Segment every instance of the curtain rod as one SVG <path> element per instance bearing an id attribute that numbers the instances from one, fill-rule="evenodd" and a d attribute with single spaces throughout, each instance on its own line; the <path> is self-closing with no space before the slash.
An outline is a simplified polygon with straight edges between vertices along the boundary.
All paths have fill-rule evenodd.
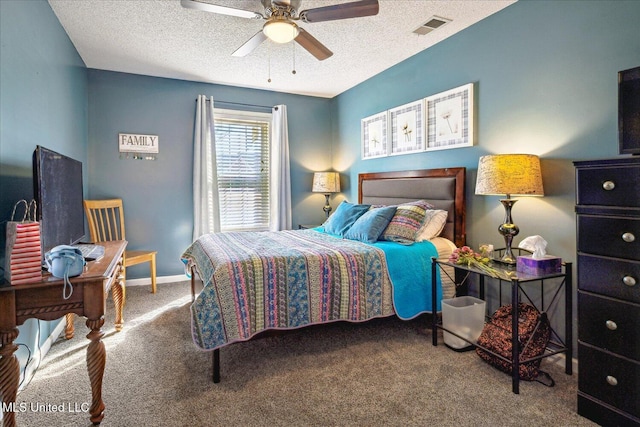
<path id="1" fill-rule="evenodd" d="M 253 104 L 241 103 L 228 101 L 220 100 L 214 100 L 214 105 L 218 103 L 223 104 L 234 105 L 248 107 L 252 107 L 263 108 L 271 110 L 271 109 L 275 107 Z M 211 101 L 211 98 L 206 98 L 206 101 L 209 102 Z"/>

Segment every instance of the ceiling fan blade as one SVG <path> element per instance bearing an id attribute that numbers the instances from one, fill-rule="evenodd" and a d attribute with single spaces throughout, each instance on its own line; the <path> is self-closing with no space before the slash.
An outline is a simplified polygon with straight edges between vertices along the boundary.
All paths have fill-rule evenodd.
<path id="1" fill-rule="evenodd" d="M 264 16 L 256 12 L 239 9 L 223 6 L 215 5 L 194 0 L 181 0 L 181 6 L 185 8 L 198 10 L 207 12 L 252 19 L 264 19 Z"/>
<path id="2" fill-rule="evenodd" d="M 362 0 L 354 2 L 322 7 L 301 11 L 299 15 L 301 20 L 311 23 L 368 16 L 378 15 L 379 9 L 379 5 L 378 0 Z"/>
<path id="3" fill-rule="evenodd" d="M 257 48 L 257 47 L 268 38 L 261 30 L 257 33 L 240 47 L 235 51 L 233 52 L 232 56 L 243 57 L 247 55 Z"/>
<path id="4" fill-rule="evenodd" d="M 319 60 L 323 60 L 328 58 L 334 54 L 326 47 L 310 34 L 302 28 L 299 28 L 299 33 L 295 40 L 296 42 L 310 53 Z"/>

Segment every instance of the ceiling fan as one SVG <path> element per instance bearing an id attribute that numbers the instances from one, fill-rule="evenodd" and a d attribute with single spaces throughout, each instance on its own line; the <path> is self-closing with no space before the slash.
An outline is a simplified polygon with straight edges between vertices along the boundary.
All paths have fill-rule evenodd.
<path id="1" fill-rule="evenodd" d="M 287 43 L 294 40 L 301 46 L 319 60 L 327 59 L 334 53 L 301 27 L 293 21 L 302 21 L 306 23 L 311 23 L 377 15 L 379 8 L 378 0 L 363 0 L 309 9 L 298 12 L 301 0 L 261 0 L 264 10 L 263 14 L 257 12 L 206 3 L 198 0 L 181 0 L 182 7 L 192 9 L 226 15 L 252 19 L 267 20 L 262 29 L 235 51 L 232 55 L 239 57 L 245 56 L 253 51 L 267 38 L 278 43 Z"/>

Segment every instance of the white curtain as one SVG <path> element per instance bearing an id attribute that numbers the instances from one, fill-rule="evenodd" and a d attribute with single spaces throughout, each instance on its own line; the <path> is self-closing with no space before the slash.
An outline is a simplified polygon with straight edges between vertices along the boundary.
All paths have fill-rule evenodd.
<path id="1" fill-rule="evenodd" d="M 202 235 L 220 231 L 220 220 L 216 160 L 214 116 L 214 100 L 203 95 L 198 95 L 195 120 L 194 139 L 193 184 L 194 218 L 193 241 Z"/>
<path id="2" fill-rule="evenodd" d="M 291 192 L 289 150 L 288 131 L 286 105 L 278 105 L 272 108 L 271 144 L 271 166 L 272 168 L 270 180 L 271 194 L 270 203 L 271 231 L 292 229 L 291 201 Z"/>

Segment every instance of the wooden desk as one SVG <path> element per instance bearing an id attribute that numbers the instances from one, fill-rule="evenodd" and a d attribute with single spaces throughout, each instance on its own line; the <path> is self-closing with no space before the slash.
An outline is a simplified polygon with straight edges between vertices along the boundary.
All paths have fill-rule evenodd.
<path id="1" fill-rule="evenodd" d="M 20 373 L 18 360 L 14 354 L 18 347 L 13 343 L 19 333 L 17 327 L 30 318 L 37 318 L 43 320 L 55 320 L 69 314 L 76 314 L 87 318 L 86 324 L 90 331 L 87 338 L 91 341 L 87 349 L 87 365 L 92 391 L 92 403 L 89 411 L 91 421 L 95 426 L 103 420 L 105 406 L 102 399 L 102 382 L 106 359 L 105 345 L 101 340 L 104 334 L 101 329 L 104 323 L 105 303 L 107 294 L 111 288 L 116 305 L 117 318 L 121 321 L 124 283 L 122 281 L 122 258 L 127 242 L 122 241 L 100 243 L 105 246 L 105 256 L 99 260 L 88 263 L 82 275 L 69 279 L 73 285 L 73 293 L 69 299 L 63 300 L 64 281 L 44 273 L 42 282 L 18 285 L 1 284 L 0 290 L 0 393 L 4 407 L 10 407 L 16 400 Z M 3 427 L 12 427 L 16 425 L 14 411 L 4 412 Z"/>

